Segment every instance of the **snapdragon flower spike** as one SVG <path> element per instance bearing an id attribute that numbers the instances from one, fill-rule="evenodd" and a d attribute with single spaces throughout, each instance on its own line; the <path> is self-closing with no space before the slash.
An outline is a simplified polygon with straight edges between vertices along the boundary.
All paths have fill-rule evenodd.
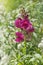
<path id="1" fill-rule="evenodd" d="M 28 14 L 25 12 L 24 7 L 21 11 L 21 17 L 19 19 L 19 17 L 15 20 L 14 25 L 18 28 L 20 28 L 21 32 L 16 32 L 16 36 L 17 38 L 14 40 L 19 43 L 23 41 L 24 40 L 29 40 L 27 41 L 31 40 L 31 33 L 34 32 L 34 28 L 32 24 L 28 18 Z M 27 34 L 28 34 L 28 35 L 27 36 Z"/>
<path id="2" fill-rule="evenodd" d="M 24 39 L 24 35 L 20 32 L 16 32 L 16 37 L 18 37 L 14 40 L 18 43 L 19 43 L 23 41 Z"/>

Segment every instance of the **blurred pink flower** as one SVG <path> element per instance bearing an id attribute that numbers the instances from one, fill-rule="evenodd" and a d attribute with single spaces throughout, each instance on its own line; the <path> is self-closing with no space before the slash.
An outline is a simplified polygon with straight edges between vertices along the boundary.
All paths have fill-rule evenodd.
<path id="1" fill-rule="evenodd" d="M 20 32 L 16 32 L 17 39 L 16 37 L 15 41 L 19 43 L 20 41 L 21 43 L 24 39 L 24 35 Z"/>
<path id="2" fill-rule="evenodd" d="M 23 19 L 19 18 L 15 20 L 14 24 L 17 28 L 21 28 L 21 24 L 22 20 Z"/>
<path id="3" fill-rule="evenodd" d="M 29 24 L 29 25 L 26 30 L 28 32 L 34 32 L 34 27 L 33 26 Z"/>
<path id="4" fill-rule="evenodd" d="M 25 18 L 27 19 L 22 20 L 21 28 L 27 31 L 28 32 L 34 32 L 34 29 L 29 19 Z"/>

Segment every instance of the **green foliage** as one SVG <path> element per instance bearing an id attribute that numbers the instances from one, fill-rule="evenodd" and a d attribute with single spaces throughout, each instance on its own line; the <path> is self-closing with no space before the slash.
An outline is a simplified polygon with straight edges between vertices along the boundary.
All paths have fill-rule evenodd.
<path id="1" fill-rule="evenodd" d="M 24 4 L 25 4 L 25 1 L 23 0 L 4 0 L 3 3 L 4 1 L 4 5 L 7 11 L 11 11 L 19 7 L 19 5 Z M 25 0 L 27 1 L 29 0 Z"/>
<path id="2" fill-rule="evenodd" d="M 8 8 L 6 9 L 10 11 L 8 12 L 7 14 L 6 12 L 3 8 L 1 9 L 0 10 L 0 51 L 1 53 L 0 54 L 1 58 L 3 58 L 3 56 L 5 53 L 5 56 L 8 55 L 7 60 L 5 57 L 4 59 L 5 61 L 2 61 L 1 59 L 1 61 L 0 65 L 43 65 L 43 54 L 42 49 L 38 48 L 38 44 L 39 44 L 43 36 L 43 2 L 38 1 L 40 0 L 37 1 L 33 0 L 35 1 L 31 1 L 25 0 L 27 1 L 22 0 L 24 1 L 20 0 L 15 0 L 17 1 L 13 0 L 6 0 L 5 3 L 5 7 Z M 22 4 L 23 5 L 26 11 L 28 11 L 29 17 L 35 29 L 35 31 L 32 36 L 32 40 L 29 42 L 24 41 L 24 42 L 17 44 L 15 41 L 15 32 L 19 30 L 20 29 L 16 29 L 14 25 L 14 21 L 18 15 L 19 13 L 20 7 L 18 7 Z M 1 49 L 3 52 L 2 54 Z M 11 10 L 13 11 L 11 11 L 9 10 Z M 8 61 L 7 63 L 6 61 Z M 6 63 L 8 64 L 5 64 Z"/>
<path id="3" fill-rule="evenodd" d="M 24 0 L 26 1 L 22 0 L 1 0 L 1 3 L 2 1 L 4 5 L 7 12 L 11 11 L 17 8 L 19 8 L 20 5 L 24 5 L 23 6 L 29 2 L 33 2 L 31 1 L 36 2 L 42 2 L 43 0 Z"/>

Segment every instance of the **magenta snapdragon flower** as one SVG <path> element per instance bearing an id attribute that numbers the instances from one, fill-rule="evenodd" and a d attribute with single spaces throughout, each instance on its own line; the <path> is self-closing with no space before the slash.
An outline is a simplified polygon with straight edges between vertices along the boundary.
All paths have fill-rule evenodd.
<path id="1" fill-rule="evenodd" d="M 15 20 L 14 24 L 17 28 L 21 28 L 21 24 L 22 20 L 23 19 L 19 18 Z"/>
<path id="2" fill-rule="evenodd" d="M 33 28 L 32 24 L 29 19 L 25 19 L 21 21 L 23 21 L 22 25 L 21 23 L 21 28 L 28 32 L 34 32 L 34 28 Z"/>
<path id="3" fill-rule="evenodd" d="M 28 41 L 32 39 L 31 38 L 32 34 L 30 33 L 34 32 L 34 28 L 32 24 L 28 18 L 28 14 L 26 13 L 24 9 L 23 9 L 21 13 L 21 17 L 19 19 L 19 17 L 15 20 L 14 24 L 18 29 L 19 27 L 21 32 L 16 32 L 16 37 L 15 41 L 19 43 L 23 41 L 23 40 L 27 40 L 25 41 L 29 40 Z"/>
<path id="4" fill-rule="evenodd" d="M 34 29 L 30 21 L 26 16 L 24 19 L 19 18 L 15 20 L 15 25 L 16 27 L 27 31 L 28 32 L 34 32 Z"/>
<path id="5" fill-rule="evenodd" d="M 23 41 L 24 39 L 24 35 L 20 32 L 16 32 L 16 37 L 18 37 L 14 40 L 19 43 Z"/>
<path id="6" fill-rule="evenodd" d="M 34 28 L 31 23 L 30 25 L 29 23 L 29 25 L 26 30 L 29 34 L 29 32 L 34 32 Z"/>

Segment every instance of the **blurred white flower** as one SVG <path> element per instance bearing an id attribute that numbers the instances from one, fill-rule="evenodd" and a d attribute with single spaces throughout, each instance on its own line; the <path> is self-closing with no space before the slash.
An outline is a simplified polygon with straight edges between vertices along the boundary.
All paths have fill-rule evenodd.
<path id="1" fill-rule="evenodd" d="M 39 48 L 43 48 L 43 37 L 41 41 L 38 45 Z"/>
<path id="2" fill-rule="evenodd" d="M 8 55 L 6 55 L 4 51 L 0 48 L 0 65 L 7 65 L 8 59 L 9 59 Z"/>
<path id="3" fill-rule="evenodd" d="M 15 62 L 14 65 L 17 65 L 19 63 Z"/>
<path id="4" fill-rule="evenodd" d="M 35 61 L 39 62 L 38 58 L 39 59 L 42 59 L 42 56 L 40 54 L 36 53 L 35 53 L 33 57 L 28 61 L 30 62 L 34 62 Z"/>
<path id="5" fill-rule="evenodd" d="M 12 18 L 10 11 L 7 15 L 7 20 L 13 19 Z"/>
<path id="6" fill-rule="evenodd" d="M 39 49 L 40 48 L 43 48 L 43 43 L 42 42 L 38 44 Z"/>
<path id="7" fill-rule="evenodd" d="M 22 47 L 21 44 L 18 44 L 18 49 L 20 49 Z"/>
<path id="8" fill-rule="evenodd" d="M 34 56 L 37 58 L 42 58 L 41 55 L 36 53 Z"/>
<path id="9" fill-rule="evenodd" d="M 7 65 L 8 60 L 8 56 L 6 55 L 4 55 L 1 59 L 0 65 Z"/>
<path id="10" fill-rule="evenodd" d="M 35 58 L 34 57 L 30 59 L 29 62 L 31 62 L 35 61 Z"/>
<path id="11" fill-rule="evenodd" d="M 0 57 L 4 57 L 2 56 L 5 55 L 5 54 L 1 48 L 0 51 Z"/>

